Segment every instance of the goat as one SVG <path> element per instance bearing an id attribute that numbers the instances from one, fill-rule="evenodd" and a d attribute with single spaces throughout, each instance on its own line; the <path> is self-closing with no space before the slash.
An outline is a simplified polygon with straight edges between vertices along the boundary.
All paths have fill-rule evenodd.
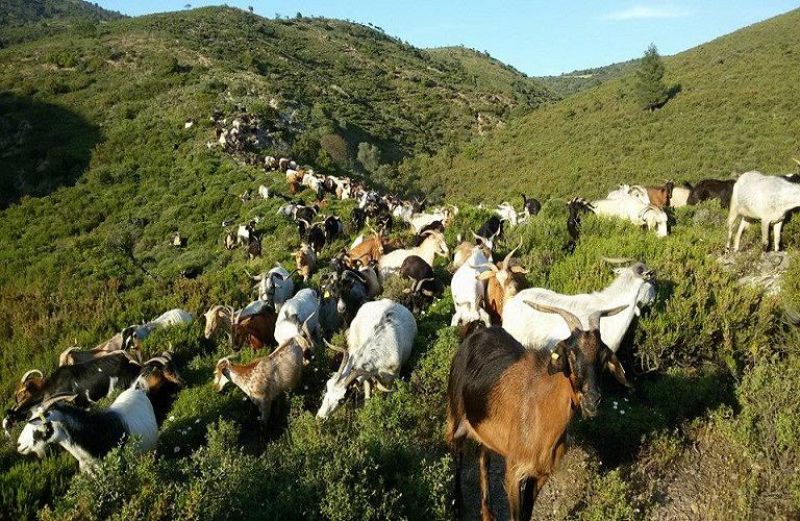
<path id="1" fill-rule="evenodd" d="M 639 226 L 647 226 L 648 230 L 656 230 L 658 237 L 665 237 L 669 234 L 667 226 L 668 220 L 666 213 L 662 210 L 648 203 L 642 202 L 640 198 L 632 195 L 622 195 L 617 197 L 593 201 L 591 205 L 595 214 L 602 216 L 621 218 L 629 221 Z"/>
<path id="2" fill-rule="evenodd" d="M 252 220 L 248 223 L 243 225 L 239 225 L 237 229 L 236 235 L 238 244 L 247 244 L 250 242 L 251 238 L 255 231 L 256 222 Z"/>
<path id="3" fill-rule="evenodd" d="M 521 194 L 523 201 L 523 214 L 526 219 L 531 216 L 537 216 L 541 209 L 541 203 L 537 199 L 533 198 L 528 198 L 525 194 Z"/>
<path id="4" fill-rule="evenodd" d="M 424 213 L 413 214 L 407 221 L 410 225 L 414 233 L 420 233 L 423 228 L 436 221 L 441 221 L 446 227 L 458 212 L 456 207 L 453 206 L 452 209 L 447 208 L 431 213 Z"/>
<path id="5" fill-rule="evenodd" d="M 379 261 L 379 266 L 381 273 L 384 278 L 400 269 L 404 260 L 411 255 L 416 255 L 425 260 L 428 264 L 432 266 L 437 255 L 444 257 L 449 257 L 449 251 L 443 234 L 435 231 L 430 231 L 423 242 L 419 246 L 408 249 L 399 249 L 388 253 L 382 256 Z"/>
<path id="6" fill-rule="evenodd" d="M 9 409 L 3 422 L 4 429 L 8 430 L 10 426 L 24 418 L 26 412 L 49 397 L 66 392 L 78 394 L 78 403 L 86 406 L 111 394 L 117 386 L 128 387 L 138 375 L 141 369 L 141 364 L 123 350 L 81 363 L 59 367 L 46 378 L 39 369 L 25 372 L 15 393 L 15 406 Z"/>
<path id="7" fill-rule="evenodd" d="M 587 201 L 581 198 L 574 197 L 567 204 L 568 211 L 567 228 L 570 239 L 563 249 L 569 253 L 573 253 L 580 235 L 580 229 L 582 225 L 581 213 L 590 212 L 594 212 L 594 207 Z"/>
<path id="8" fill-rule="evenodd" d="M 454 271 L 460 268 L 469 258 L 472 254 L 475 247 L 478 246 L 482 248 L 486 257 L 490 258 L 494 245 L 493 239 L 488 239 L 479 236 L 473 232 L 475 243 L 469 242 L 467 241 L 461 242 L 455 250 L 452 264 L 452 268 Z"/>
<path id="9" fill-rule="evenodd" d="M 275 331 L 277 317 L 277 313 L 269 306 L 263 305 L 258 312 L 244 316 L 244 310 L 236 314 L 231 324 L 231 342 L 234 350 L 238 350 L 247 342 L 254 351 L 262 348 L 273 338 Z M 263 303 L 260 299 L 258 302 Z"/>
<path id="10" fill-rule="evenodd" d="M 145 340 L 154 330 L 173 326 L 190 324 L 193 320 L 193 316 L 188 312 L 179 308 L 175 308 L 165 312 L 156 318 L 144 324 L 136 326 L 132 326 L 134 329 L 132 333 L 128 338 L 125 348 L 129 348 L 132 346 L 139 347 L 141 342 Z"/>
<path id="11" fill-rule="evenodd" d="M 655 298 L 654 271 L 642 263 L 637 262 L 628 266 L 615 268 L 616 278 L 612 283 L 601 291 L 588 294 L 564 295 L 542 288 L 532 288 L 521 291 L 509 301 L 505 303 L 502 319 L 503 327 L 518 341 L 528 349 L 552 349 L 561 341 L 567 338 L 570 332 L 561 321 L 549 314 L 539 313 L 529 303 L 545 304 L 565 309 L 584 320 L 598 310 L 623 305 L 628 306 L 626 312 L 604 320 L 600 324 L 600 331 L 603 341 L 613 352 L 617 351 L 635 316 L 640 316 L 642 307 L 652 304 Z"/>
<path id="12" fill-rule="evenodd" d="M 488 269 L 488 265 L 491 261 L 491 253 L 487 254 L 483 248 L 476 246 L 472 251 L 470 258 L 454 273 L 451 283 L 452 297 L 455 311 L 451 321 L 451 326 L 466 324 L 476 320 L 483 321 L 487 326 L 491 323 L 489 316 L 482 307 L 485 291 L 485 284 L 480 277 L 481 273 Z"/>
<path id="13" fill-rule="evenodd" d="M 256 258 L 260 258 L 262 254 L 262 243 L 260 237 L 252 235 L 248 243 L 247 248 L 247 252 L 248 260 L 252 260 Z"/>
<path id="14" fill-rule="evenodd" d="M 214 386 L 218 392 L 222 392 L 227 383 L 232 383 L 241 389 L 254 404 L 258 406 L 263 424 L 267 426 L 270 415 L 272 403 L 277 397 L 286 392 L 294 390 L 300 383 L 305 356 L 305 352 L 310 349 L 311 343 L 310 339 L 302 335 L 297 335 L 284 343 L 266 357 L 256 359 L 246 364 L 234 364 L 226 357 L 219 360 L 214 371 Z"/>
<path id="15" fill-rule="evenodd" d="M 482 272 L 478 277 L 485 285 L 484 307 L 488 314 L 492 325 L 501 325 L 504 303 L 517 294 L 526 285 L 523 275 L 529 272 L 518 264 L 513 257 L 519 246 L 506 255 L 503 261 L 497 264 L 487 263 L 488 270 Z"/>
<path id="16" fill-rule="evenodd" d="M 283 345 L 307 329 L 309 337 L 318 338 L 320 330 L 318 313 L 319 305 L 319 297 L 314 289 L 306 288 L 299 291 L 290 299 L 285 302 L 278 314 L 274 332 L 274 338 L 278 346 Z"/>
<path id="17" fill-rule="evenodd" d="M 232 306 L 222 305 L 213 305 L 204 315 L 205 319 L 204 338 L 209 339 L 218 331 L 222 330 L 226 332 L 229 342 L 233 342 L 231 328 L 235 311 Z"/>
<path id="18" fill-rule="evenodd" d="M 363 266 L 372 261 L 380 261 L 384 252 L 385 246 L 385 238 L 379 234 L 375 233 L 372 237 L 366 238 L 359 243 L 352 246 L 347 255 L 351 262 L 360 262 Z"/>
<path id="19" fill-rule="evenodd" d="M 660 209 L 670 206 L 671 199 L 674 188 L 674 182 L 670 180 L 663 186 L 650 186 L 646 187 L 648 198 L 648 203 Z"/>
<path id="20" fill-rule="evenodd" d="M 495 214 L 502 220 L 500 221 L 508 222 L 512 228 L 518 224 L 518 215 L 516 211 L 513 206 L 509 202 L 504 202 L 496 207 Z"/>
<path id="21" fill-rule="evenodd" d="M 528 351 L 504 330 L 498 327 L 473 329 L 461 343 L 452 363 L 448 381 L 448 400 L 445 438 L 453 453 L 455 465 L 455 501 L 456 519 L 462 515 L 461 476 L 464 440 L 471 438 L 481 446 L 479 459 L 482 519 L 493 519 L 489 502 L 488 454 L 490 450 L 506 459 L 505 487 L 509 506 L 509 518 L 513 521 L 530 519 L 537 495 L 558 465 L 566 450 L 566 430 L 577 408 L 585 418 L 596 416 L 601 395 L 598 383 L 598 370 L 605 365 L 618 365 L 615 355 L 603 342 L 598 330 L 600 318 L 620 312 L 621 308 L 597 311 L 588 318 L 588 329 L 583 329 L 579 319 L 565 310 L 537 305 L 539 312 L 559 314 L 570 330 L 569 338 L 558 343 L 552 354 Z"/>
<path id="22" fill-rule="evenodd" d="M 503 235 L 503 220 L 497 215 L 493 215 L 488 218 L 478 230 L 477 235 L 483 238 L 486 238 L 493 241 L 497 238 L 501 238 Z"/>
<path id="23" fill-rule="evenodd" d="M 236 248 L 237 244 L 237 238 L 236 233 L 230 232 L 225 235 L 224 240 L 224 245 L 226 250 L 232 250 Z"/>
<path id="24" fill-rule="evenodd" d="M 334 215 L 330 215 L 323 221 L 324 234 L 327 242 L 330 243 L 340 236 L 344 234 L 344 226 L 340 218 Z"/>
<path id="25" fill-rule="evenodd" d="M 704 179 L 696 183 L 692 189 L 687 199 L 687 205 L 693 205 L 711 199 L 718 199 L 723 208 L 728 208 L 730 203 L 733 188 L 735 180 Z"/>
<path id="26" fill-rule="evenodd" d="M 269 193 L 269 188 L 264 185 L 260 185 L 258 189 L 258 193 L 264 200 L 269 199 L 270 194 Z"/>
<path id="27" fill-rule="evenodd" d="M 756 171 L 743 173 L 734 184 L 731 198 L 729 215 L 727 220 L 728 230 L 726 249 L 730 248 L 735 223 L 739 219 L 739 225 L 733 245 L 733 251 L 738 251 L 742 234 L 747 227 L 756 219 L 761 220 L 761 241 L 764 251 L 769 251 L 770 226 L 772 226 L 774 251 L 779 251 L 780 245 L 781 228 L 788 212 L 800 206 L 800 185 L 795 184 L 781 176 L 768 176 Z"/>
<path id="28" fill-rule="evenodd" d="M 421 229 L 419 233 L 415 235 L 414 240 L 414 246 L 418 246 L 424 241 L 427 236 L 426 232 L 431 231 L 437 231 L 444 234 L 445 228 L 443 221 L 434 221 Z"/>
<path id="29" fill-rule="evenodd" d="M 363 209 L 356 207 L 351 212 L 350 220 L 351 228 L 353 233 L 357 232 L 363 228 L 366 222 L 366 213 Z"/>
<path id="30" fill-rule="evenodd" d="M 64 403 L 73 399 L 76 395 L 61 395 L 52 397 L 43 403 L 27 422 L 17 441 L 17 451 L 24 455 L 33 453 L 43 460 L 46 447 L 51 444 L 58 444 L 78 460 L 80 471 L 87 471 L 102 457 L 126 439 L 136 438 L 136 449 L 141 452 L 149 450 L 155 446 L 158 435 L 158 427 L 152 405 L 145 393 L 138 389 L 127 389 L 121 393 L 105 411 L 89 411 Z"/>
<path id="31" fill-rule="evenodd" d="M 344 324 L 348 326 L 355 316 L 358 310 L 370 297 L 370 293 L 366 277 L 359 271 L 351 269 L 346 269 L 329 286 L 327 291 L 325 297 L 333 297 L 337 303 L 337 312 Z"/>
<path id="32" fill-rule="evenodd" d="M 317 257 L 315 250 L 309 245 L 305 243 L 302 243 L 299 250 L 294 253 L 294 257 L 295 259 L 297 272 L 301 274 L 304 282 L 308 282 L 312 274 L 316 269 Z"/>
<path id="33" fill-rule="evenodd" d="M 370 398 L 372 382 L 383 392 L 388 392 L 401 367 L 409 358 L 417 332 L 417 324 L 411 312 L 400 304 L 388 299 L 366 303 L 360 308 L 347 333 L 348 350 L 339 349 L 328 344 L 331 348 L 343 352 L 343 358 L 338 370 L 326 383 L 326 391 L 316 417 L 326 419 L 340 405 L 352 383 L 358 381 L 363 383 L 366 399 Z"/>
<path id="34" fill-rule="evenodd" d="M 304 205 L 295 205 L 294 210 L 293 216 L 292 216 L 295 221 L 302 219 L 311 222 L 315 219 L 320 209 L 319 205 L 315 204 L 310 206 Z"/>
<path id="35" fill-rule="evenodd" d="M 146 393 L 152 405 L 157 424 L 160 426 L 166 418 L 169 411 L 178 393 L 185 385 L 182 379 L 173 366 L 171 354 L 164 351 L 160 356 L 152 358 L 144 362 L 139 376 L 135 382 L 134 387 L 140 389 Z"/>
<path id="36" fill-rule="evenodd" d="M 312 225 L 304 219 L 298 219 L 297 222 L 299 236 L 301 241 L 310 245 L 318 255 L 322 250 L 326 242 L 326 235 L 321 223 L 315 223 Z"/>
<path id="37" fill-rule="evenodd" d="M 258 292 L 258 298 L 279 311 L 282 304 L 292 296 L 294 291 L 294 283 L 289 272 L 278 263 L 274 267 L 264 274 L 253 276 L 248 273 L 252 281 L 257 283 L 254 287 Z"/>
<path id="38" fill-rule="evenodd" d="M 678 208 L 683 207 L 687 205 L 689 197 L 693 188 L 692 185 L 685 181 L 681 186 L 675 187 L 673 188 L 672 195 L 670 201 L 670 206 L 674 208 Z"/>

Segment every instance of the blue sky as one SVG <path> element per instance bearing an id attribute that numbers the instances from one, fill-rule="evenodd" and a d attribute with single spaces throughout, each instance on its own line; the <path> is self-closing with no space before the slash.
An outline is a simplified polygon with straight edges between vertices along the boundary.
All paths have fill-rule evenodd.
<path id="1" fill-rule="evenodd" d="M 252 4 L 258 14 L 272 18 L 277 12 L 283 16 L 301 14 L 353 20 L 364 23 L 370 22 L 420 48 L 462 44 L 484 51 L 530 75 L 545 75 L 604 65 L 640 56 L 651 42 L 655 43 L 662 54 L 674 54 L 740 28 L 800 6 L 798 0 L 694 0 L 659 1 L 653 0 L 483 0 L 311 0 L 305 1 L 275 0 L 227 0 L 227 5 L 245 8 Z M 101 6 L 131 15 L 180 10 L 189 2 L 194 7 L 223 4 L 219 1 L 189 0 L 93 0 Z"/>

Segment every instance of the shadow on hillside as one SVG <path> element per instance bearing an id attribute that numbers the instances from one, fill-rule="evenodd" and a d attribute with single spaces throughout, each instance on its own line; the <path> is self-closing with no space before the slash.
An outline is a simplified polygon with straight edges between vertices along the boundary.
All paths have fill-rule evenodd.
<path id="1" fill-rule="evenodd" d="M 0 93 L 0 161 L 4 167 L 0 169 L 0 210 L 5 208 L 26 196 L 40 197 L 47 195 L 60 187 L 74 184 L 88 166 L 92 149 L 101 138 L 100 130 L 81 116 L 62 107 L 7 93 Z"/>

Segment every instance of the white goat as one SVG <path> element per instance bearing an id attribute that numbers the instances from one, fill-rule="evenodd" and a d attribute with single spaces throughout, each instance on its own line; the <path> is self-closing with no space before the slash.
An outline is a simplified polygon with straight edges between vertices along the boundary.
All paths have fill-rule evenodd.
<path id="1" fill-rule="evenodd" d="M 655 299 L 655 289 L 653 285 L 653 271 L 645 265 L 637 262 L 630 266 L 615 269 L 616 279 L 607 287 L 601 291 L 588 294 L 565 295 L 541 288 L 532 288 L 521 291 L 504 305 L 502 320 L 503 327 L 518 341 L 528 349 L 553 349 L 559 341 L 567 339 L 571 332 L 565 322 L 559 316 L 534 310 L 527 302 L 533 302 L 566 310 L 577 316 L 584 324 L 588 324 L 588 316 L 598 311 L 611 309 L 620 306 L 627 306 L 621 313 L 603 318 L 600 322 L 600 332 L 602 340 L 613 352 L 617 351 L 634 317 L 640 315 L 640 306 L 650 305 Z"/>
<path id="2" fill-rule="evenodd" d="M 340 405 L 346 394 L 348 387 L 355 381 L 363 382 L 366 398 L 370 398 L 370 385 L 374 382 L 381 391 L 388 391 L 402 366 L 409 358 L 417 332 L 416 322 L 410 311 L 403 306 L 389 299 L 366 303 L 360 308 L 350 326 L 347 336 L 348 350 L 334 348 L 344 353 L 340 367 L 328 381 L 321 406 L 317 414 L 319 418 L 325 419 Z"/>
<path id="3" fill-rule="evenodd" d="M 496 207 L 495 213 L 503 220 L 509 222 L 510 226 L 513 227 L 517 225 L 519 221 L 517 212 L 511 204 L 507 202 L 504 202 Z"/>
<path id="4" fill-rule="evenodd" d="M 457 213 L 457 207 L 446 208 L 428 213 L 419 213 L 411 215 L 407 222 L 409 223 L 414 233 L 417 234 L 427 226 L 437 221 L 441 221 L 446 226 Z"/>
<path id="5" fill-rule="evenodd" d="M 491 325 L 489 314 L 482 308 L 485 291 L 485 282 L 479 278 L 480 274 L 490 268 L 488 264 L 492 262 L 491 254 L 479 246 L 475 246 L 469 258 L 457 269 L 452 278 L 451 287 L 452 295 L 455 311 L 451 321 L 451 326 L 455 326 L 468 323 L 474 320 L 482 320 L 487 326 Z"/>
<path id="6" fill-rule="evenodd" d="M 304 325 L 308 328 L 312 335 L 319 337 L 320 329 L 318 312 L 320 302 L 315 290 L 308 288 L 304 288 L 291 298 L 285 301 L 278 314 L 276 321 L 274 337 L 279 347 L 302 334 Z"/>
<path id="7" fill-rule="evenodd" d="M 728 232 L 726 244 L 726 249 L 730 247 L 731 240 L 735 223 L 740 218 L 739 226 L 733 246 L 733 251 L 738 251 L 742 234 L 747 227 L 755 220 L 761 220 L 761 242 L 765 251 L 769 251 L 769 239 L 770 225 L 772 225 L 774 238 L 774 251 L 779 251 L 781 229 L 787 213 L 792 209 L 800 207 L 800 185 L 792 183 L 781 176 L 768 176 L 756 171 L 751 171 L 743 174 L 738 178 L 733 188 L 728 219 Z"/>
<path id="8" fill-rule="evenodd" d="M 158 435 L 158 427 L 152 405 L 144 391 L 134 388 L 123 391 L 105 411 L 88 411 L 62 402 L 73 400 L 77 395 L 59 395 L 47 400 L 34 411 L 22 431 L 17 442 L 17 451 L 24 455 L 34 453 L 41 458 L 45 458 L 45 448 L 52 443 L 57 443 L 77 459 L 81 472 L 90 469 L 95 462 L 126 439 L 135 437 L 137 451 L 145 451 L 155 447 Z"/>
<path id="9" fill-rule="evenodd" d="M 260 185 L 258 189 L 258 192 L 260 196 L 264 199 L 269 199 L 270 196 L 268 187 L 264 185 Z"/>
<path id="10" fill-rule="evenodd" d="M 279 311 L 284 302 L 293 296 L 294 288 L 294 283 L 289 272 L 278 263 L 274 267 L 265 273 L 255 276 L 250 276 L 252 280 L 258 283 L 254 286 L 258 291 L 259 299 L 273 306 L 277 312 Z"/>
<path id="11" fill-rule="evenodd" d="M 621 218 L 640 226 L 646 225 L 649 230 L 656 230 L 658 237 L 665 237 L 669 234 L 667 225 L 668 219 L 666 213 L 662 210 L 650 204 L 641 201 L 640 197 L 629 195 L 618 195 L 614 198 L 610 198 L 594 201 L 591 203 L 594 213 L 601 216 L 607 216 Z"/>
<path id="12" fill-rule="evenodd" d="M 127 339 L 126 349 L 132 345 L 136 345 L 140 342 L 145 340 L 154 330 L 179 325 L 189 324 L 193 322 L 193 318 L 192 314 L 179 308 L 175 308 L 165 312 L 158 317 L 144 324 L 133 327 L 133 332 Z"/>
<path id="13" fill-rule="evenodd" d="M 432 266 L 437 255 L 447 258 L 449 255 L 449 250 L 444 237 L 443 233 L 433 230 L 424 232 L 425 239 L 419 246 L 408 249 L 398 249 L 383 255 L 379 260 L 379 266 L 382 277 L 386 277 L 398 271 L 407 257 L 414 255 L 419 256 Z"/>

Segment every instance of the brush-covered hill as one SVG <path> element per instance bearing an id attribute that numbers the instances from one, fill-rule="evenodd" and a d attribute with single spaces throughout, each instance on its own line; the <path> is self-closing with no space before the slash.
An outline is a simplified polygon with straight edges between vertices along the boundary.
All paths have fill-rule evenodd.
<path id="1" fill-rule="evenodd" d="M 773 173 L 795 171 L 791 157 L 800 151 L 800 121 L 797 117 L 797 101 L 800 97 L 800 85 L 794 71 L 800 70 L 800 11 L 792 11 L 666 59 L 667 84 L 681 89 L 663 108 L 654 112 L 642 111 L 630 97 L 627 77 L 611 81 L 516 119 L 504 128 L 464 146 L 458 155 L 448 151 L 429 161 L 421 161 L 410 168 L 434 186 L 442 185 L 446 193 L 457 198 L 493 201 L 516 196 L 521 190 L 544 198 L 552 195 L 598 197 L 620 182 L 660 183 L 667 178 L 692 181 L 708 177 L 728 177 L 731 173 L 755 169 Z"/>
<path id="2" fill-rule="evenodd" d="M 443 145 L 502 125 L 515 110 L 534 107 L 549 95 L 519 74 L 511 73 L 491 84 L 477 83 L 461 64 L 438 58 L 369 27 L 336 20 L 298 18 L 270 20 L 234 9 L 213 8 L 128 19 L 100 25 L 82 24 L 60 35 L 4 50 L 0 67 L 0 88 L 20 97 L 69 107 L 92 125 L 102 125 L 107 136 L 136 119 L 137 113 L 154 109 L 163 116 L 206 118 L 214 108 L 239 107 L 264 116 L 279 133 L 274 135 L 272 153 L 291 154 L 303 162 L 333 164 L 344 169 L 360 168 L 356 160 L 359 143 L 366 142 L 378 147 L 378 163 L 391 163 L 415 153 L 431 153 Z M 48 182 L 57 177 L 73 177 L 82 168 L 47 160 L 47 155 L 35 154 L 39 163 L 19 163 L 0 179 L 4 204 L 20 193 L 40 194 L 47 192 Z M 62 143 L 54 143 L 56 149 L 63 149 Z M 154 123 L 156 132 L 164 129 Z"/>
<path id="3" fill-rule="evenodd" d="M 551 76 L 539 76 L 534 78 L 538 83 L 544 85 L 555 95 L 561 99 L 595 87 L 607 81 L 621 77 L 633 70 L 638 65 L 638 60 L 630 60 L 600 67 L 577 70 L 559 75 Z"/>
<path id="4" fill-rule="evenodd" d="M 79 0 L 4 0 L 0 5 L 0 47 L 56 33 L 81 24 L 94 23 L 122 18 L 121 14 L 104 9 L 95 4 Z"/>

